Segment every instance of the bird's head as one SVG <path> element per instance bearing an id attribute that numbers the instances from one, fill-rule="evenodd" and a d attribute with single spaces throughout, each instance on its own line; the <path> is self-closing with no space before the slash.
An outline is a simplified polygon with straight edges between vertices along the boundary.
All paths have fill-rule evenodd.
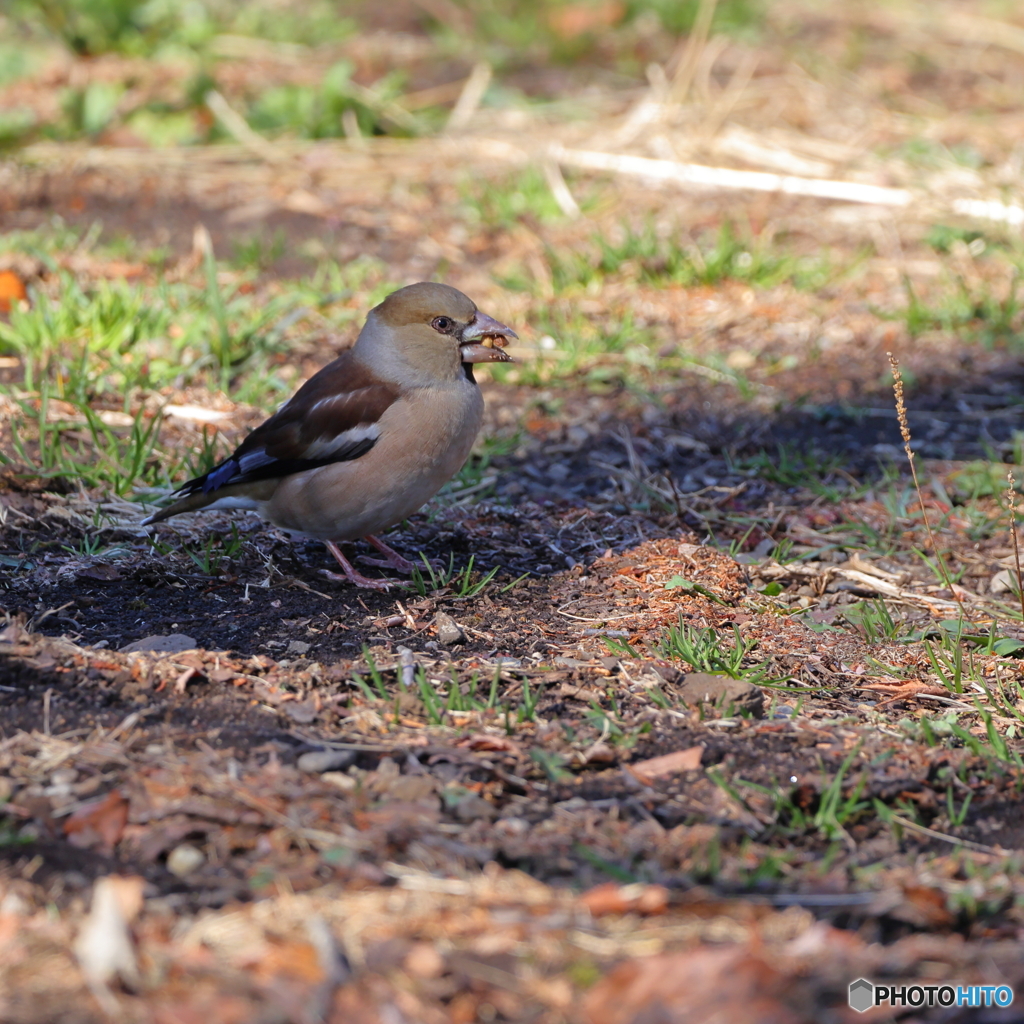
<path id="1" fill-rule="evenodd" d="M 371 311 L 357 344 L 361 353 L 372 362 L 396 359 L 408 371 L 426 381 L 455 379 L 463 373 L 472 379 L 471 364 L 479 362 L 507 362 L 512 360 L 503 349 L 509 340 L 519 337 L 513 330 L 479 311 L 473 301 L 456 289 L 443 284 L 423 282 L 402 288 L 393 293 Z"/>

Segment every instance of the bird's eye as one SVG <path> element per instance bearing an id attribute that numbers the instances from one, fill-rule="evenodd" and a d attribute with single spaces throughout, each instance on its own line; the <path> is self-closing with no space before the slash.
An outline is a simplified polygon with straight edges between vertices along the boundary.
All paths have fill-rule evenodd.
<path id="1" fill-rule="evenodd" d="M 440 316 L 433 319 L 431 326 L 440 333 L 445 334 L 451 333 L 454 327 L 454 321 L 446 316 Z"/>

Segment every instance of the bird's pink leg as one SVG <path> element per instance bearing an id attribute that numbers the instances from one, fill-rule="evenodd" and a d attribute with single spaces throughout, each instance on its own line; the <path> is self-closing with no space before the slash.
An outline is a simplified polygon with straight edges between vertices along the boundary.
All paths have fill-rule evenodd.
<path id="1" fill-rule="evenodd" d="M 348 581 L 360 588 L 387 591 L 392 584 L 388 581 L 367 578 L 358 572 L 344 555 L 336 543 L 329 541 L 325 541 L 326 546 L 342 568 L 344 576 L 327 570 L 321 570 L 321 573 L 330 579 L 340 581 Z"/>
<path id="2" fill-rule="evenodd" d="M 375 535 L 367 535 L 364 539 L 384 555 L 385 559 L 372 559 L 364 556 L 359 559 L 365 564 L 381 567 L 392 568 L 407 575 L 411 575 L 414 569 L 418 567 L 412 562 L 405 558 Z"/>

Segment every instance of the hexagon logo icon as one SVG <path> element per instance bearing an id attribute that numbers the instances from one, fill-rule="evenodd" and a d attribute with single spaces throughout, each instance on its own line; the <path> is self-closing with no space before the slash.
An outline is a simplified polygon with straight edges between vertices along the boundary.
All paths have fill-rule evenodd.
<path id="1" fill-rule="evenodd" d="M 851 1008 L 858 1012 L 865 1012 L 874 1004 L 874 984 L 865 979 L 860 978 L 849 984 L 848 1003 Z"/>

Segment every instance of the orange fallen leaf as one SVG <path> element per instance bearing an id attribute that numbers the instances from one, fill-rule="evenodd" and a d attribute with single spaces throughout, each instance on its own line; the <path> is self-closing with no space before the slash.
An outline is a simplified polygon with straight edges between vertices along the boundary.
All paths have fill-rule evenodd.
<path id="1" fill-rule="evenodd" d="M 580 3 L 570 4 L 552 12 L 548 19 L 552 30 L 563 39 L 573 39 L 585 34 L 603 31 L 612 27 L 622 20 L 626 12 L 625 5 L 617 0 L 606 0 L 600 4 Z"/>
<path id="2" fill-rule="evenodd" d="M 595 918 L 609 914 L 621 914 L 629 911 L 629 901 L 623 897 L 622 891 L 625 887 L 613 882 L 609 882 L 598 885 L 579 896 L 579 902 L 588 909 Z"/>
<path id="3" fill-rule="evenodd" d="M 695 770 L 700 767 L 704 748 L 702 744 L 664 755 L 632 763 L 629 767 L 636 773 L 652 779 L 681 772 Z"/>
<path id="4" fill-rule="evenodd" d="M 458 741 L 457 746 L 466 747 L 472 750 L 487 751 L 500 751 L 521 755 L 521 748 L 512 740 L 503 736 L 495 736 L 484 734 L 473 734 Z"/>
<path id="5" fill-rule="evenodd" d="M 21 278 L 14 272 L 10 270 L 0 270 L 0 312 L 8 313 L 16 301 L 27 300 L 27 291 Z"/>
<path id="6" fill-rule="evenodd" d="M 88 802 L 77 809 L 65 822 L 64 831 L 72 844 L 81 848 L 89 848 L 98 846 L 106 852 L 111 854 L 123 835 L 128 816 L 128 801 L 115 789 L 105 797 Z"/>
<path id="7" fill-rule="evenodd" d="M 288 977 L 303 981 L 309 984 L 317 984 L 324 980 L 324 972 L 315 948 L 311 943 L 298 941 L 273 943 L 267 947 L 263 954 L 253 966 L 254 975 L 265 982 L 275 978 Z"/>
<path id="8" fill-rule="evenodd" d="M 632 912 L 648 915 L 661 914 L 667 909 L 669 891 L 661 885 L 648 885 L 640 883 L 623 885 L 610 881 L 597 886 L 582 894 L 579 899 L 581 904 L 595 917 L 611 914 L 622 914 Z"/>

